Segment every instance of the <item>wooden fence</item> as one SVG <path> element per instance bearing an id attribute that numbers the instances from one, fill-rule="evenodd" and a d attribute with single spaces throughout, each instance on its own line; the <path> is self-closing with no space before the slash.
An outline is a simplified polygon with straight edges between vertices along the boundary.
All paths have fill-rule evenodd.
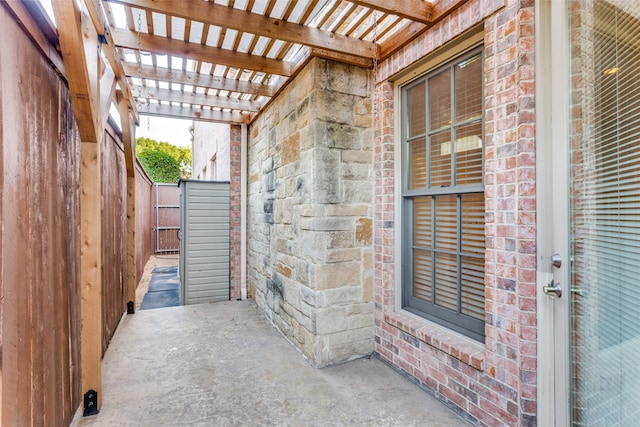
<path id="1" fill-rule="evenodd" d="M 143 273 L 145 265 L 149 258 L 155 251 L 155 239 L 154 226 L 155 220 L 153 207 L 154 199 L 154 184 L 147 175 L 140 163 L 136 161 L 135 175 L 136 183 L 135 210 L 136 208 L 136 283 L 139 283 Z"/>
<path id="2" fill-rule="evenodd" d="M 126 244 L 127 240 L 127 178 L 123 146 L 120 137 L 112 127 L 108 126 L 101 146 L 102 186 L 102 196 L 101 200 L 102 218 L 102 313 L 103 320 L 102 349 L 103 355 L 126 309 L 127 248 Z"/>
<path id="3" fill-rule="evenodd" d="M 80 174 L 80 140 L 66 84 L 51 67 L 7 10 L 0 3 L 0 39 L 3 43 L 0 53 L 0 181 L 1 188 L 0 219 L 2 230 L 0 237 L 0 319 L 1 377 L 0 398 L 2 412 L 0 423 L 4 426 L 40 426 L 68 425 L 81 401 L 80 362 Z"/>
<path id="4" fill-rule="evenodd" d="M 81 143 L 68 89 L 64 80 L 32 41 L 38 34 L 34 26 L 26 30 L 14 13 L 25 8 L 20 2 L 0 3 L 0 40 L 4 41 L 0 54 L 0 416 L 0 425 L 67 426 L 82 403 L 81 340 L 81 213 L 80 199 Z M 107 130 L 101 145 L 101 210 L 102 348 L 104 352 L 126 308 L 127 248 L 127 175 L 123 149 L 119 134 L 112 128 Z M 136 167 L 136 280 L 140 279 L 145 263 L 154 250 L 152 184 L 138 163 Z"/>
<path id="5" fill-rule="evenodd" d="M 180 226 L 180 190 L 176 184 L 155 184 L 155 225 L 156 235 L 155 250 L 156 254 L 176 254 L 179 252 L 180 244 L 178 233 Z"/>

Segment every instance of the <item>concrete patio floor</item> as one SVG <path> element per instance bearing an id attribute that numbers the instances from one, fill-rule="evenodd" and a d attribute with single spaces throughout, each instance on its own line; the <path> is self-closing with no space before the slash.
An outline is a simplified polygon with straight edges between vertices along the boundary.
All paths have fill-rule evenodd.
<path id="1" fill-rule="evenodd" d="M 248 300 L 139 311 L 123 319 L 103 360 L 102 408 L 98 415 L 73 420 L 75 426 L 281 426 L 369 425 L 374 426 L 470 426 L 466 421 L 375 357 L 355 361 L 323 369 L 314 369 L 260 313 L 252 301 Z"/>

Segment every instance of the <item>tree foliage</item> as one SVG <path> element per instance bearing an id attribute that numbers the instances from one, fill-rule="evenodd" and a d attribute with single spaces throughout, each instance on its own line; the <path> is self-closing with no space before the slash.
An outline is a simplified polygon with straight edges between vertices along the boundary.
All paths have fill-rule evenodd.
<path id="1" fill-rule="evenodd" d="M 181 177 L 181 172 L 179 163 L 169 154 L 158 149 L 147 149 L 138 154 L 138 157 L 145 170 L 153 182 L 160 183 L 177 183 Z"/>
<path id="2" fill-rule="evenodd" d="M 145 151 L 152 151 L 156 150 L 161 151 L 171 156 L 178 163 L 180 171 L 180 176 L 185 179 L 191 178 L 192 174 L 192 153 L 191 148 L 185 147 L 179 147 L 167 142 L 161 142 L 145 137 L 140 137 L 136 139 L 136 155 L 141 156 L 139 155 Z"/>

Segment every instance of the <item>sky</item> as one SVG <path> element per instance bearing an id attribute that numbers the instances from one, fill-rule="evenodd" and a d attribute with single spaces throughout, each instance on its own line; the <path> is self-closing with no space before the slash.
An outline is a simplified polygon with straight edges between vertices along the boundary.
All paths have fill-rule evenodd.
<path id="1" fill-rule="evenodd" d="M 177 119 L 140 115 L 140 126 L 136 127 L 136 138 L 141 137 L 147 137 L 155 140 L 159 142 L 167 142 L 171 144 L 183 147 L 191 147 L 191 136 L 188 128 L 193 124 L 193 120 Z"/>

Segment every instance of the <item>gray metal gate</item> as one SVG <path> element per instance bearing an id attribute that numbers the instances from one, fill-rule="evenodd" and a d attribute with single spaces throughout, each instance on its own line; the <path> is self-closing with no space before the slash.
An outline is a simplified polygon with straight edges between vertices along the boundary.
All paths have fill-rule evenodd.
<path id="1" fill-rule="evenodd" d="M 155 183 L 155 224 L 156 244 L 155 251 L 157 254 L 164 253 L 176 253 L 180 250 L 178 234 L 180 227 L 180 190 L 176 184 Z"/>
<path id="2" fill-rule="evenodd" d="M 180 256 L 179 271 L 181 286 L 181 304 L 190 304 L 230 300 L 230 213 L 229 182 L 193 181 L 180 181 L 180 221 L 181 227 L 180 236 Z"/>

